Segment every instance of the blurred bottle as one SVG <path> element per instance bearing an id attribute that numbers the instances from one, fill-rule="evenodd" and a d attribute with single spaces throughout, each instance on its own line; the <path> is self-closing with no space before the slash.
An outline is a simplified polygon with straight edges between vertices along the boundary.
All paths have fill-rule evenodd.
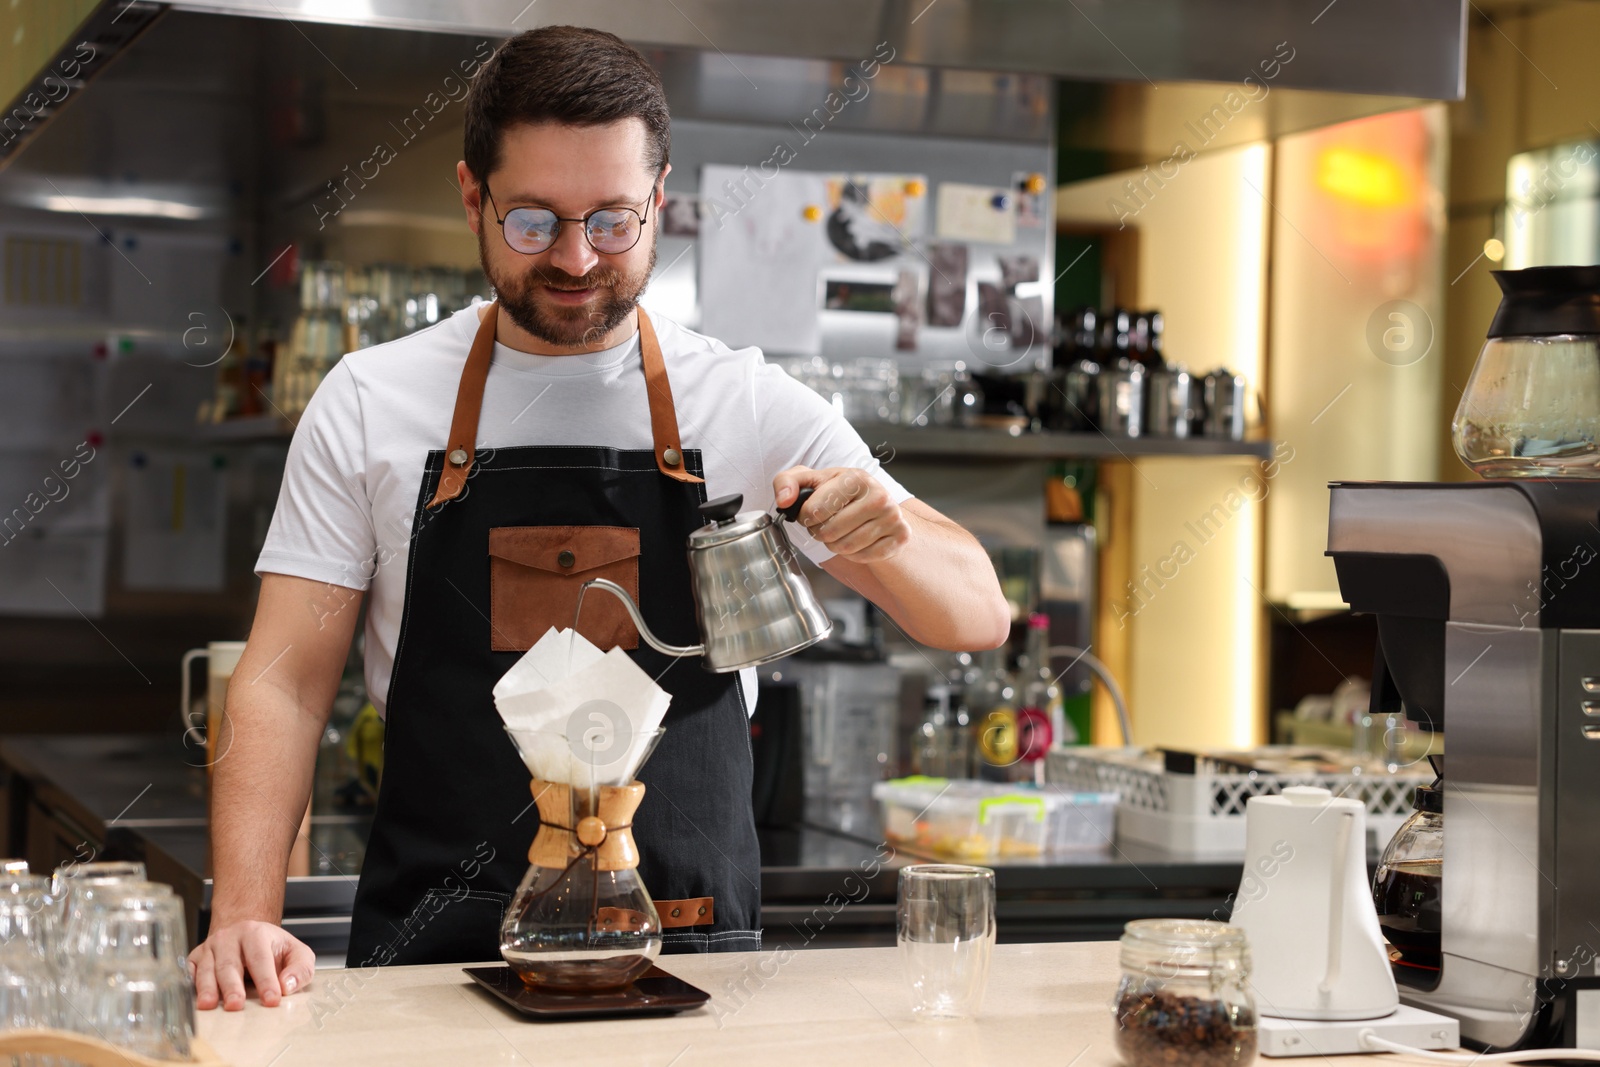
<path id="1" fill-rule="evenodd" d="M 1057 362 L 1056 387 L 1060 413 L 1058 423 L 1045 428 L 1079 432 L 1095 429 L 1098 404 L 1097 376 L 1100 372 L 1098 335 L 1100 320 L 1099 312 L 1090 306 L 1077 309 L 1070 320 L 1071 332 L 1068 344 L 1063 347 L 1064 357 Z"/>
<path id="2" fill-rule="evenodd" d="M 1131 356 L 1131 350 L 1133 322 L 1132 313 L 1127 308 L 1114 308 L 1101 327 L 1099 361 L 1103 363 L 1113 363 Z"/>
<path id="3" fill-rule="evenodd" d="M 1078 741 L 1075 730 L 1064 714 L 1063 695 L 1049 657 L 1049 616 L 1041 612 L 1030 615 L 1028 622 L 1027 655 L 1030 675 L 1025 682 L 1022 697 L 1022 706 L 1043 715 L 1048 725 L 1048 735 L 1040 739 L 1023 738 L 1020 747 L 1021 758 L 1032 761 L 1042 760 L 1052 742 L 1071 744 Z"/>
<path id="4" fill-rule="evenodd" d="M 1150 314 L 1146 312 L 1131 312 L 1130 316 L 1129 333 L 1129 356 L 1130 360 L 1147 366 L 1151 365 L 1150 355 L 1151 349 L 1151 329 Z"/>
<path id="5" fill-rule="evenodd" d="M 242 316 L 234 320 L 234 331 L 229 346 L 217 364 L 214 396 L 209 421 L 219 423 L 244 413 L 245 369 L 247 345 L 246 321 Z"/>
<path id="6" fill-rule="evenodd" d="M 952 690 L 948 684 L 936 683 L 928 688 L 923 720 L 919 727 L 913 748 L 913 769 L 915 773 L 932 777 L 951 778 L 965 777 L 966 772 L 965 761 L 959 757 L 959 753 L 964 753 L 966 746 L 958 742 L 959 733 L 952 712 Z"/>
<path id="7" fill-rule="evenodd" d="M 1148 362 L 1154 368 L 1167 367 L 1164 336 L 1164 317 L 1160 311 L 1153 309 L 1146 313 L 1148 318 Z"/>
<path id="8" fill-rule="evenodd" d="M 238 416 L 262 415 L 267 409 L 278 342 L 276 323 L 268 319 L 257 332 L 254 342 L 244 360 L 242 391 L 237 412 Z"/>
<path id="9" fill-rule="evenodd" d="M 970 701 L 974 747 L 977 754 L 976 777 L 993 781 L 1011 781 L 1012 769 L 1018 760 L 1017 711 L 1017 692 L 1014 678 L 1007 668 L 1005 648 L 984 651 L 980 656 L 982 676 L 975 700 Z"/>
<path id="10" fill-rule="evenodd" d="M 974 723 L 973 704 L 981 687 L 983 675 L 977 660 L 969 653 L 963 652 L 956 655 L 956 664 L 947 677 L 950 694 L 950 721 L 953 733 L 952 752 L 953 776 L 967 778 L 974 776 Z"/>

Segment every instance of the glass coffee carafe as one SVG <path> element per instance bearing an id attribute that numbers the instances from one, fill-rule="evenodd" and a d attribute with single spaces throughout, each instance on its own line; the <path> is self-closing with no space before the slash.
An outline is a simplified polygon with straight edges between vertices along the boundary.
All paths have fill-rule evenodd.
<path id="1" fill-rule="evenodd" d="M 623 988 L 647 971 L 662 948 L 662 925 L 654 904 L 637 872 L 638 852 L 632 833 L 632 817 L 645 795 L 645 786 L 633 779 L 662 736 L 662 729 L 631 737 L 620 733 L 597 743 L 594 737 L 569 738 L 564 732 L 507 730 L 534 777 L 531 785 L 541 822 L 529 854 L 530 864 L 501 926 L 501 954 L 526 985 L 549 991 L 587 992 Z"/>
<path id="2" fill-rule="evenodd" d="M 1443 840 L 1443 757 L 1429 756 L 1438 777 L 1431 786 L 1416 788 L 1413 800 L 1414 811 L 1385 848 L 1374 876 L 1373 893 L 1381 930 L 1391 947 L 1391 966 L 1398 984 L 1427 991 L 1437 987 L 1441 974 L 1441 916 Z"/>
<path id="3" fill-rule="evenodd" d="M 1542 477 L 1600 477 L 1600 266 L 1553 266 L 1493 272 L 1503 296 L 1452 423 L 1452 441 L 1461 460 L 1487 478 Z"/>

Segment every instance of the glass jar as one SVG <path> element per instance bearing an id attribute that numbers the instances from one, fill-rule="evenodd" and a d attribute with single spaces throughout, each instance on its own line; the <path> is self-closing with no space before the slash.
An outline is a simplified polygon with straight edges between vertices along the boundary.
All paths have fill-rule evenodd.
<path id="1" fill-rule="evenodd" d="M 1545 267 L 1493 272 L 1503 296 L 1452 423 L 1452 441 L 1460 459 L 1483 477 L 1600 477 L 1600 267 Z"/>
<path id="2" fill-rule="evenodd" d="M 1416 788 L 1413 801 L 1414 812 L 1390 840 L 1381 857 L 1373 882 L 1373 894 L 1380 927 L 1391 948 L 1391 966 L 1398 984 L 1429 991 L 1437 987 L 1441 974 L 1441 934 L 1442 868 L 1444 833 L 1442 784 L 1437 780 L 1432 786 Z"/>
<path id="3" fill-rule="evenodd" d="M 1178 1062 L 1188 1067 L 1225 1067 L 1252 1062 L 1257 1050 L 1256 1012 L 1249 988 L 1250 958 L 1245 932 L 1228 924 L 1207 920 L 1154 919 L 1129 922 L 1120 941 L 1122 975 L 1112 1012 L 1117 1024 L 1114 1043 L 1127 1067 L 1167 1067 Z"/>

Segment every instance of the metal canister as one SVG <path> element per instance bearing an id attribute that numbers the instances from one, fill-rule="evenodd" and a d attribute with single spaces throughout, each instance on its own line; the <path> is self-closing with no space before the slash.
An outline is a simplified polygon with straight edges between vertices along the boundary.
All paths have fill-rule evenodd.
<path id="1" fill-rule="evenodd" d="M 1204 376 L 1204 430 L 1207 437 L 1242 441 L 1245 435 L 1246 400 L 1247 386 L 1244 377 L 1222 368 Z"/>
<path id="2" fill-rule="evenodd" d="M 1194 427 L 1197 384 L 1193 376 L 1181 366 L 1170 366 L 1149 372 L 1146 387 L 1148 399 L 1145 424 L 1148 436 L 1168 438 L 1189 438 Z"/>
<path id="3" fill-rule="evenodd" d="M 1098 378 L 1098 429 L 1108 436 L 1140 437 L 1143 432 L 1145 370 L 1143 366 L 1120 358 L 1115 365 L 1104 368 Z"/>
<path id="4" fill-rule="evenodd" d="M 1062 380 L 1063 398 L 1063 429 L 1085 431 L 1094 429 L 1097 423 L 1098 411 L 1098 378 L 1101 370 L 1098 364 L 1089 360 L 1078 360 L 1067 367 Z"/>

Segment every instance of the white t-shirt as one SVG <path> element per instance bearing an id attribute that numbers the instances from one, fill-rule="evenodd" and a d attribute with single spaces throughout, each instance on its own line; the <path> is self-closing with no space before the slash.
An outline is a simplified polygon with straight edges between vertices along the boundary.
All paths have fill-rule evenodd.
<path id="1" fill-rule="evenodd" d="M 479 324 L 476 305 L 416 334 L 344 356 L 313 395 L 293 437 L 277 506 L 256 569 L 369 591 L 364 664 L 368 694 L 383 713 L 401 621 L 411 531 L 426 455 L 446 443 L 462 368 Z M 683 448 L 701 450 L 708 498 L 741 492 L 748 510 L 771 509 L 773 476 L 788 467 L 853 467 L 871 471 L 900 503 L 911 496 L 880 467 L 859 434 L 823 399 L 749 347 L 737 351 L 655 314 L 654 323 L 670 380 Z M 539 356 L 496 345 L 485 389 L 476 442 L 482 448 L 546 445 L 593 445 L 646 450 L 654 447 L 637 333 L 625 344 L 589 355 Z M 797 548 L 818 564 L 833 554 L 796 524 L 786 527 Z M 754 708 L 755 671 L 743 677 L 748 707 Z"/>

